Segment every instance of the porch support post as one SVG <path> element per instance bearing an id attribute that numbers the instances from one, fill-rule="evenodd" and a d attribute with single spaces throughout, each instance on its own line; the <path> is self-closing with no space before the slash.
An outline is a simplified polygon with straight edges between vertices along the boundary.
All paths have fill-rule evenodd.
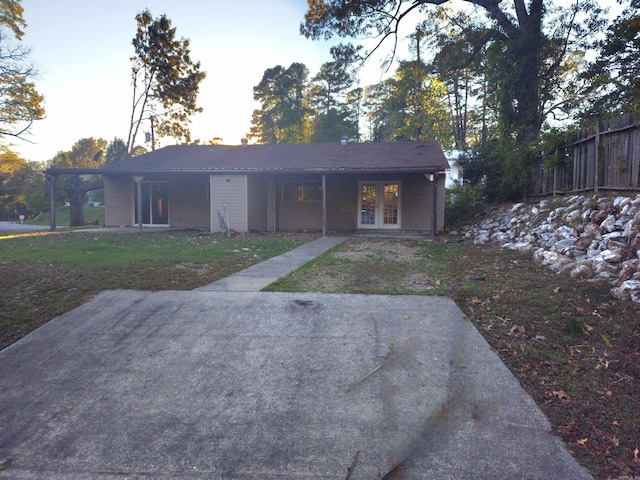
<path id="1" fill-rule="evenodd" d="M 437 217 L 438 209 L 438 195 L 437 184 L 438 176 L 439 175 L 435 174 L 431 177 L 433 180 L 432 186 L 433 190 L 433 232 L 432 232 L 434 239 L 437 233 L 437 229 L 438 215 Z"/>
<path id="2" fill-rule="evenodd" d="M 327 212 L 326 203 L 327 199 L 326 192 L 326 176 L 324 173 L 322 176 L 322 233 L 323 237 L 327 237 Z"/>
<path id="3" fill-rule="evenodd" d="M 136 175 L 132 177 L 136 183 L 137 191 L 137 203 L 136 210 L 138 219 L 138 223 L 139 233 L 142 233 L 142 182 L 145 177 L 140 175 Z"/>
<path id="4" fill-rule="evenodd" d="M 55 183 L 57 179 L 57 175 L 53 174 L 47 174 L 46 177 L 50 183 L 49 188 L 50 186 L 50 231 L 56 231 L 56 211 L 55 204 L 56 190 Z"/>

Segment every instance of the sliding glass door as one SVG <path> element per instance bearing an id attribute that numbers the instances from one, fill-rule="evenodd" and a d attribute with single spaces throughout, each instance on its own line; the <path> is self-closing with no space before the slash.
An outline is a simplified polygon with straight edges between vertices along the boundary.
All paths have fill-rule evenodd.
<path id="1" fill-rule="evenodd" d="M 141 216 L 143 225 L 169 225 L 168 198 L 168 182 L 151 182 L 142 182 L 142 205 Z M 139 224 L 137 208 L 138 202 L 136 184 L 133 185 L 134 199 L 133 207 L 134 224 Z"/>

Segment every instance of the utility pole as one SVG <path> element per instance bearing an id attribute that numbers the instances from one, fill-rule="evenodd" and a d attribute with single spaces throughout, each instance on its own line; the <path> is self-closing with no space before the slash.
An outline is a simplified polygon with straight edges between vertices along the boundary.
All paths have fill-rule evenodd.
<path id="1" fill-rule="evenodd" d="M 152 151 L 155 150 L 155 144 L 154 125 L 154 117 L 152 116 L 150 116 L 151 132 L 151 143 Z"/>

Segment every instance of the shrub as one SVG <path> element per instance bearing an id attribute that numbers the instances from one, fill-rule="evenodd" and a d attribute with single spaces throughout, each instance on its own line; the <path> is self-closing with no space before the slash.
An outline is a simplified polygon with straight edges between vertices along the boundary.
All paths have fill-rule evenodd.
<path id="1" fill-rule="evenodd" d="M 477 184 L 465 183 L 457 183 L 454 187 L 446 190 L 445 195 L 445 227 L 449 228 L 462 225 L 486 207 L 486 202 L 483 185 L 478 183 Z"/>

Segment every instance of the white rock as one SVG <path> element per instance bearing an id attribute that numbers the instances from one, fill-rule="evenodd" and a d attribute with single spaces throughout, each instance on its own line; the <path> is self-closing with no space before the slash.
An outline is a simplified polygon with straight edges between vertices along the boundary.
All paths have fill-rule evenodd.
<path id="1" fill-rule="evenodd" d="M 590 267 L 586 265 L 582 264 L 584 265 L 579 265 L 572 269 L 569 275 L 573 278 L 584 278 L 588 277 L 593 273 Z"/>
<path id="2" fill-rule="evenodd" d="M 640 303 L 640 281 L 636 280 L 627 280 L 618 287 L 612 289 L 611 292 L 616 298 L 624 298 L 628 296 L 635 302 Z"/>
<path id="3" fill-rule="evenodd" d="M 613 204 L 614 207 L 622 207 L 630 203 L 631 203 L 631 199 L 629 197 L 619 196 L 614 199 Z"/>
<path id="4" fill-rule="evenodd" d="M 623 260 L 623 256 L 621 252 L 617 250 L 610 250 L 608 249 L 601 252 L 600 255 L 603 260 L 609 263 L 610 263 L 614 264 L 619 263 Z"/>
<path id="5" fill-rule="evenodd" d="M 600 225 L 600 230 L 604 232 L 613 232 L 615 229 L 615 223 L 616 219 L 614 215 L 609 215 Z"/>
<path id="6" fill-rule="evenodd" d="M 504 248 L 507 248 L 512 250 L 516 250 L 522 252 L 526 252 L 531 250 L 534 248 L 530 243 L 524 242 L 508 242 L 503 245 Z"/>

